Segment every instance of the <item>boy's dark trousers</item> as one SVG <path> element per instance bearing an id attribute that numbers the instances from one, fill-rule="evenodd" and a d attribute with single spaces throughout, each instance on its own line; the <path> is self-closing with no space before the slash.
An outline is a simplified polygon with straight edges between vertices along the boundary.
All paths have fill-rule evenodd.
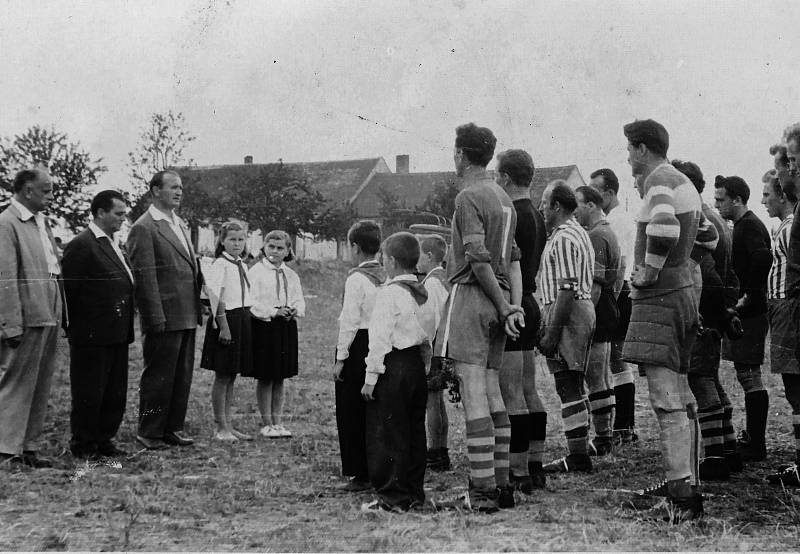
<path id="1" fill-rule="evenodd" d="M 423 503 L 425 498 L 423 485 L 426 465 L 425 413 L 427 397 L 427 388 L 424 364 L 419 345 L 401 350 L 395 349 L 384 357 L 385 373 L 379 377 L 373 393 L 375 400 L 367 402 L 367 446 L 369 473 L 372 484 L 384 504 L 404 510 L 416 502 Z"/>
<path id="2" fill-rule="evenodd" d="M 342 464 L 342 474 L 365 482 L 370 479 L 367 466 L 365 402 L 361 394 L 365 376 L 365 359 L 368 353 L 368 330 L 362 329 L 357 332 L 349 350 L 349 355 L 344 364 L 341 380 L 335 383 L 335 396 L 336 418 Z"/>

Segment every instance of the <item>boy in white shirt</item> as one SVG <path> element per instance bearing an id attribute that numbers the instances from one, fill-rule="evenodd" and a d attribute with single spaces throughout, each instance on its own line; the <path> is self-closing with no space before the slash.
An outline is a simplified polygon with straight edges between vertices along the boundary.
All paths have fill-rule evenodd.
<path id="1" fill-rule="evenodd" d="M 425 362 L 430 356 L 429 328 L 434 317 L 426 306 L 427 293 L 414 274 L 420 253 L 419 243 L 413 233 L 401 232 L 390 236 L 383 244 L 383 263 L 390 280 L 378 290 L 369 327 L 369 352 L 366 359 L 366 373 L 362 394 L 366 402 L 367 454 L 370 480 L 379 498 L 363 508 L 405 511 L 424 502 L 424 481 L 426 458 L 425 416 L 427 393 Z"/>
<path id="2" fill-rule="evenodd" d="M 355 265 L 350 271 L 346 280 L 341 314 L 339 318 L 339 328 L 334 369 L 336 417 L 342 464 L 342 474 L 353 478 L 343 487 L 346 492 L 357 492 L 371 488 L 369 481 L 365 436 L 365 403 L 361 395 L 365 372 L 365 360 L 368 349 L 368 328 L 378 287 L 386 280 L 385 270 L 375 258 L 379 251 L 382 237 L 380 227 L 374 221 L 364 220 L 356 223 L 349 229 L 348 236 L 352 260 Z"/>
<path id="3" fill-rule="evenodd" d="M 426 465 L 428 469 L 436 471 L 447 471 L 451 467 L 448 450 L 448 428 L 449 424 L 443 392 L 446 387 L 444 372 L 435 370 L 429 365 L 427 382 L 428 392 L 426 415 L 426 426 L 428 442 Z M 427 303 L 434 316 L 431 329 L 426 329 L 432 342 L 439 325 L 450 288 L 442 262 L 447 252 L 447 243 L 439 234 L 421 237 L 420 244 L 421 253 L 417 266 L 418 271 L 425 276 L 421 282 L 429 296 Z"/>

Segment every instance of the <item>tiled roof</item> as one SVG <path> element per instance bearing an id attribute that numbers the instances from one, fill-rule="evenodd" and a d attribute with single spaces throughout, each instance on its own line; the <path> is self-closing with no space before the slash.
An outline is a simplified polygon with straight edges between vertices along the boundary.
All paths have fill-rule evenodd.
<path id="1" fill-rule="evenodd" d="M 262 173 L 273 174 L 279 171 L 289 172 L 305 179 L 333 205 L 340 205 L 350 200 L 373 172 L 390 171 L 383 158 L 314 162 L 294 162 L 259 164 L 242 164 L 190 167 L 178 168 L 188 192 L 192 186 L 201 186 L 210 194 L 226 185 L 234 179 L 242 177 L 250 177 Z"/>
<path id="2" fill-rule="evenodd" d="M 451 184 L 460 185 L 460 180 L 453 171 L 448 172 L 406 173 L 376 173 L 353 203 L 353 207 L 361 217 L 374 217 L 378 215 L 382 206 L 379 191 L 384 190 L 391 191 L 397 195 L 399 208 L 416 209 L 423 205 L 428 197 L 440 187 L 445 187 Z"/>

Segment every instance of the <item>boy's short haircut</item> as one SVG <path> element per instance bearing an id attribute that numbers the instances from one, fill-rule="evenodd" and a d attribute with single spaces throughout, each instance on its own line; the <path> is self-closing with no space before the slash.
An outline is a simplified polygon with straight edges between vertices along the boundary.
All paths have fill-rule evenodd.
<path id="1" fill-rule="evenodd" d="M 368 255 L 373 255 L 377 254 L 381 246 L 382 235 L 380 227 L 375 221 L 369 220 L 362 220 L 355 223 L 349 230 L 347 236 L 348 242 L 354 244 L 358 245 L 362 252 Z"/>
<path id="2" fill-rule="evenodd" d="M 421 252 L 432 255 L 431 256 L 435 262 L 440 263 L 444 260 L 447 252 L 447 244 L 443 237 L 439 235 L 428 235 L 421 237 L 420 244 Z"/>
<path id="3" fill-rule="evenodd" d="M 420 246 L 419 242 L 415 236 L 408 232 L 399 232 L 391 235 L 384 242 L 382 247 L 384 256 L 389 256 L 393 257 L 401 269 L 414 271 L 418 262 L 420 254 Z"/>
<path id="4" fill-rule="evenodd" d="M 534 162 L 531 157 L 526 151 L 519 149 L 511 149 L 497 154 L 497 172 L 507 174 L 513 183 L 519 187 L 529 187 L 533 178 L 535 170 Z"/>

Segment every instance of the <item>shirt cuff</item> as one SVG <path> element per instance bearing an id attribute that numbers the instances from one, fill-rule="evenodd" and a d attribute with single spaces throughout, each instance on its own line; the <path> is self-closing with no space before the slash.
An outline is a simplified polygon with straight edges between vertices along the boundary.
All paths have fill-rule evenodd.
<path id="1" fill-rule="evenodd" d="M 365 385 L 368 385 L 372 386 L 376 385 L 377 382 L 380 375 L 381 374 L 370 372 L 366 372 L 365 377 Z"/>

